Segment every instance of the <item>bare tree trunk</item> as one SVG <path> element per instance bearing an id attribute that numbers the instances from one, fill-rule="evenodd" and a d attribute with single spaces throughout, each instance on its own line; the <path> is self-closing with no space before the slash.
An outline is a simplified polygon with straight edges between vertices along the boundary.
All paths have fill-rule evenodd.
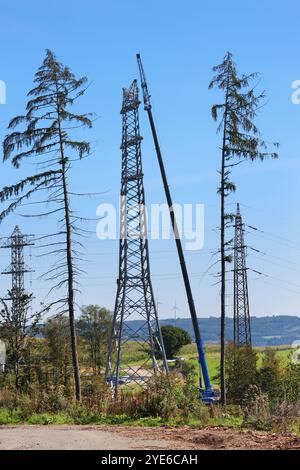
<path id="1" fill-rule="evenodd" d="M 225 215 L 225 166 L 226 162 L 225 160 L 226 138 L 227 123 L 228 103 L 228 83 L 229 79 L 228 77 L 227 84 L 224 118 L 223 140 L 222 147 L 221 172 L 221 183 L 220 187 L 221 207 L 220 235 L 221 239 L 220 253 L 221 257 L 221 292 L 220 319 L 221 323 L 220 330 L 220 341 L 221 345 L 220 358 L 220 375 L 221 397 L 221 403 L 226 406 L 226 392 L 225 369 L 225 351 L 226 345 L 225 341 L 226 327 L 226 252 L 225 247 L 226 243 L 225 238 L 225 222 L 226 224 Z"/>
<path id="2" fill-rule="evenodd" d="M 60 113 L 58 88 L 56 84 L 57 96 L 57 109 L 58 123 L 60 147 L 62 172 L 63 195 L 64 201 L 65 222 L 66 232 L 66 255 L 67 259 L 68 285 L 68 304 L 69 316 L 70 332 L 72 355 L 72 359 L 74 374 L 75 392 L 77 401 L 81 401 L 81 389 L 79 365 L 78 356 L 76 330 L 75 323 L 74 300 L 74 278 L 72 254 L 71 226 L 70 215 L 66 169 L 66 164 L 64 152 L 64 148 L 62 138 L 61 120 Z"/>
<path id="3" fill-rule="evenodd" d="M 221 337 L 220 340 L 221 344 L 220 359 L 220 374 L 221 396 L 221 403 L 226 406 L 226 395 L 225 372 L 225 336 L 226 314 L 226 273 L 225 250 L 225 203 L 224 184 L 224 180 L 225 162 L 224 155 L 225 153 L 223 148 L 222 155 L 221 182 L 221 225 L 220 229 L 221 235 L 221 247 L 220 251 L 221 257 L 221 307 L 220 311 L 221 319 L 221 329 L 220 333 Z"/>
<path id="4" fill-rule="evenodd" d="M 76 397 L 77 401 L 81 401 L 81 389 L 79 365 L 78 359 L 77 342 L 75 322 L 74 301 L 74 286 L 73 288 L 74 281 L 73 266 L 71 244 L 71 227 L 67 184 L 65 163 L 63 159 L 62 168 L 63 191 L 64 195 L 65 223 L 66 229 L 66 253 L 67 259 L 68 281 L 68 304 L 69 314 L 70 332 L 72 353 L 72 357 L 74 373 L 74 377 Z"/>

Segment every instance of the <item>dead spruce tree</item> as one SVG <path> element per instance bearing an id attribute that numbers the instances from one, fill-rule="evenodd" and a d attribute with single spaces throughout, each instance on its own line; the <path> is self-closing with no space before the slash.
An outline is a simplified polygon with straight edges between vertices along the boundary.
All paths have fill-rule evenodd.
<path id="1" fill-rule="evenodd" d="M 79 230 L 77 223 L 81 218 L 70 208 L 69 174 L 72 162 L 89 154 L 90 146 L 88 142 L 74 139 L 73 134 L 79 128 L 92 126 L 91 114 L 74 114 L 71 110 L 73 105 L 86 91 L 87 77 L 77 79 L 68 67 L 59 62 L 51 51 L 47 49 L 45 59 L 42 66 L 38 69 L 34 81 L 36 85 L 28 94 L 30 98 L 27 104 L 25 115 L 15 117 L 9 124 L 10 134 L 6 136 L 3 146 L 4 160 L 11 158 L 12 164 L 18 168 L 23 160 L 32 159 L 35 164 L 39 165 L 41 172 L 27 177 L 11 187 L 5 187 L 0 193 L 1 202 L 9 199 L 9 205 L 0 215 L 0 221 L 25 200 L 34 194 L 40 194 L 44 190 L 48 193 L 43 200 L 35 203 L 47 203 L 47 208 L 46 212 L 33 215 L 38 217 L 53 214 L 60 214 L 58 222 L 58 232 L 41 238 L 54 237 L 43 246 L 51 248 L 44 255 L 57 255 L 58 259 L 47 271 L 45 279 L 55 283 L 51 290 L 56 289 L 66 288 L 66 296 L 54 302 L 60 314 L 68 313 L 69 318 L 72 355 L 76 396 L 77 400 L 81 400 L 81 392 L 75 324 L 74 299 L 76 277 L 81 270 L 75 264 L 80 252 L 74 248 L 75 243 L 82 244 L 73 237 L 77 235 Z M 14 130 L 22 125 L 22 131 Z"/>
<path id="2" fill-rule="evenodd" d="M 277 158 L 277 152 L 268 152 L 266 142 L 261 138 L 259 130 L 253 122 L 265 96 L 264 92 L 256 95 L 255 90 L 256 83 L 252 86 L 258 75 L 257 73 L 238 76 L 236 67 L 230 52 L 225 55 L 222 63 L 213 68 L 215 75 L 210 83 L 209 88 L 217 88 L 223 93 L 224 99 L 222 103 L 213 105 L 211 110 L 213 119 L 219 123 L 218 130 L 222 135 L 221 152 L 220 185 L 218 191 L 220 198 L 220 223 L 221 293 L 221 304 L 220 308 L 221 318 L 221 351 L 220 368 L 221 390 L 221 402 L 226 405 L 225 376 L 225 331 L 226 309 L 226 263 L 231 261 L 231 257 L 228 253 L 231 240 L 226 240 L 226 227 L 232 222 L 234 215 L 226 212 L 225 200 L 236 188 L 230 177 L 232 168 L 246 160 L 263 160 L 268 157 Z M 276 143 L 272 145 L 277 147 Z"/>

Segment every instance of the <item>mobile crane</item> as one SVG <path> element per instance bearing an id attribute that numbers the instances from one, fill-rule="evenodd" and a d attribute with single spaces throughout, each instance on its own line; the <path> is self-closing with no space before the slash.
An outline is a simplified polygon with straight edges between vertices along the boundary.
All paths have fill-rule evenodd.
<path id="1" fill-rule="evenodd" d="M 155 125 L 152 112 L 152 107 L 146 79 L 141 59 L 140 54 L 136 54 L 140 77 L 142 90 L 143 94 L 144 108 L 147 112 L 153 138 L 158 161 L 162 178 L 169 211 L 180 264 L 183 278 L 191 316 L 197 348 L 199 365 L 200 370 L 199 377 L 199 388 L 201 392 L 202 401 L 207 404 L 211 404 L 217 400 L 217 392 L 212 388 L 207 365 L 205 353 L 199 327 L 195 305 L 192 292 L 184 255 L 175 214 L 173 208 L 173 203 L 162 156 L 159 144 Z M 202 377 L 204 383 L 202 385 Z"/>

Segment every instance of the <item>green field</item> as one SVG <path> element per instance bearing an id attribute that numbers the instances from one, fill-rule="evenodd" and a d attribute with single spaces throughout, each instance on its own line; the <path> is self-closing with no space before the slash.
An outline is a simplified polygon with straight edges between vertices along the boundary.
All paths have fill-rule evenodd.
<path id="1" fill-rule="evenodd" d="M 130 342 L 123 348 L 122 359 L 126 363 L 132 365 L 141 365 L 147 358 L 147 354 L 143 350 L 138 342 Z M 211 379 L 216 385 L 218 382 L 218 376 L 220 352 L 219 345 L 208 344 L 205 348 L 208 366 Z M 179 356 L 192 363 L 197 367 L 198 362 L 197 357 L 197 351 L 195 343 L 193 343 L 183 347 L 180 352 Z M 288 357 L 291 351 L 291 347 L 287 345 L 284 345 L 272 348 L 276 350 L 276 353 L 279 358 L 283 367 L 288 361 Z M 258 354 L 258 366 L 260 365 L 264 349 L 266 348 L 260 347 L 255 348 Z"/>

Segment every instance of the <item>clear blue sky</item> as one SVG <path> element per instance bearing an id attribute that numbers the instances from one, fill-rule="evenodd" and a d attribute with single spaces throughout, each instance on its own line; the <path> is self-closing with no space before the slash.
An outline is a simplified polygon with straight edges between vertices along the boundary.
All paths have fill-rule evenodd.
<path id="1" fill-rule="evenodd" d="M 43 59 L 45 48 L 49 48 L 78 75 L 87 74 L 92 84 L 81 103 L 82 112 L 94 111 L 99 116 L 92 131 L 87 131 L 86 138 L 91 140 L 94 152 L 90 159 L 82 162 L 73 171 L 72 189 L 83 191 L 103 191 L 104 195 L 82 202 L 75 199 L 74 204 L 87 216 L 94 217 L 97 205 L 103 202 L 117 202 L 120 182 L 121 92 L 137 75 L 135 53 L 141 51 L 153 99 L 153 107 L 174 199 L 178 203 L 205 203 L 205 244 L 202 252 L 186 254 L 199 316 L 217 315 L 219 310 L 219 287 L 214 285 L 216 279 L 208 274 L 201 278 L 210 263 L 210 252 L 219 245 L 215 229 L 219 220 L 218 197 L 219 136 L 210 115 L 210 106 L 221 97 L 214 91 L 208 91 L 208 84 L 212 75 L 211 68 L 221 61 L 227 50 L 232 51 L 240 73 L 261 72 L 260 88 L 267 90 L 268 102 L 261 110 L 258 123 L 266 140 L 280 142 L 280 160 L 263 163 L 246 164 L 234 171 L 233 179 L 238 187 L 237 193 L 229 198 L 230 208 L 239 200 L 245 220 L 265 233 L 247 234 L 247 243 L 266 253 L 265 257 L 249 251 L 248 266 L 272 276 L 264 278 L 253 273 L 248 274 L 252 315 L 300 314 L 300 238 L 299 233 L 300 107 L 291 103 L 291 82 L 300 78 L 300 6 L 297 1 L 275 2 L 254 2 L 222 1 L 208 2 L 172 0 L 144 2 L 134 0 L 105 2 L 98 0 L 56 1 L 52 2 L 3 0 L 1 4 L 1 56 L 0 79 L 7 83 L 7 105 L 0 105 L 0 140 L 5 136 L 8 119 L 24 112 L 27 91 L 32 87 L 33 76 Z M 82 293 L 78 298 L 78 304 L 95 303 L 112 308 L 114 303 L 118 262 L 118 242 L 100 241 L 92 234 L 87 242 L 87 275 L 82 277 Z M 179 309 L 178 316 L 188 316 L 187 307 L 173 240 L 151 242 L 151 265 L 155 292 L 162 318 L 171 317 L 175 300 Z M 141 132 L 144 137 L 143 152 L 147 203 L 163 202 L 164 198 L 147 120 L 141 108 Z M 24 232 L 43 235 L 53 226 L 54 218 L 37 222 L 12 215 L 1 227 L 1 237 L 9 234 L 18 222 Z M 29 262 L 34 268 L 32 288 L 38 302 L 45 296 L 48 286 L 37 278 L 49 261 L 35 257 L 40 251 L 34 248 Z M 21 171 L 13 170 L 7 162 L 1 167 L 1 186 L 14 182 L 22 175 L 35 170 L 34 165 L 26 165 Z M 9 253 L 0 252 L 1 271 L 9 262 Z M 1 275 L 1 293 L 9 286 L 9 280 Z M 232 310 L 231 287 L 229 283 L 228 312 Z M 95 222 L 89 228 L 94 231 Z"/>

